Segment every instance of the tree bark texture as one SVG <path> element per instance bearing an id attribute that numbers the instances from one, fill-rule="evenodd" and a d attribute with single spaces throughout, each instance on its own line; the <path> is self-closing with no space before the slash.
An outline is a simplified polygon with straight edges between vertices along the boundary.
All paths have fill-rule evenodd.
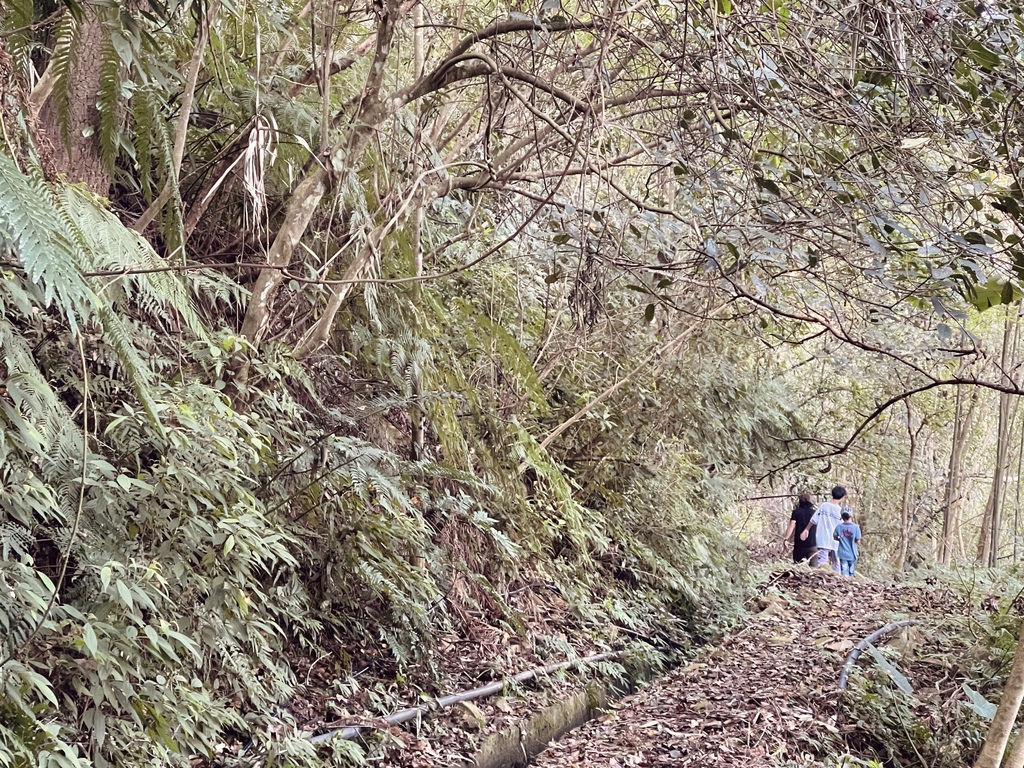
<path id="1" fill-rule="evenodd" d="M 1012 748 L 1002 768 L 1024 768 L 1024 729 L 1018 729 L 1018 734 L 1015 740 Z"/>
<path id="2" fill-rule="evenodd" d="M 52 158 L 57 172 L 65 175 L 69 181 L 83 183 L 95 194 L 106 197 L 112 180 L 103 158 L 100 143 L 100 113 L 96 106 L 100 88 L 100 71 L 104 41 L 103 25 L 93 4 L 82 4 L 83 16 L 73 42 L 67 88 L 67 126 L 62 126 L 59 106 L 52 93 L 42 106 L 39 116 L 39 127 L 44 130 L 52 145 L 53 153 Z"/>

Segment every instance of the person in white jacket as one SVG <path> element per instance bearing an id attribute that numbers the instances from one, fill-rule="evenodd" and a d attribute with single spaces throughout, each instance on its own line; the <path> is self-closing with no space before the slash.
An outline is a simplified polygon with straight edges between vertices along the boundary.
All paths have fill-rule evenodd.
<path id="1" fill-rule="evenodd" d="M 811 565 L 824 566 L 829 563 L 835 572 L 840 572 L 840 565 L 837 554 L 838 543 L 833 536 L 836 526 L 841 523 L 842 501 L 846 496 L 845 487 L 837 485 L 831 491 L 832 500 L 823 502 L 818 507 L 808 524 L 800 534 L 801 540 L 805 541 L 812 526 L 816 526 L 816 545 L 819 549 Z"/>

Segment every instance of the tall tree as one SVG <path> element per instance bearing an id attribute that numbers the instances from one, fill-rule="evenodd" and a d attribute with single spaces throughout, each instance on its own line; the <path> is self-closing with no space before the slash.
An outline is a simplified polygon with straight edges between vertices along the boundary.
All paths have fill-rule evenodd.
<path id="1" fill-rule="evenodd" d="M 979 545 L 979 559 L 990 567 L 995 567 L 998 562 L 1002 528 L 1002 510 L 1006 482 L 1005 478 L 1009 467 L 1010 453 L 1009 447 L 1011 431 L 1010 413 L 1013 397 L 1012 392 L 1004 391 L 998 395 L 998 423 L 996 435 L 996 454 L 991 489 L 982 524 Z M 999 368 L 1002 381 L 1009 387 L 1013 386 L 1010 371 L 1013 364 L 1015 332 L 1019 325 L 1011 314 L 1011 309 L 1007 307 L 1002 340 Z"/>
<path id="2" fill-rule="evenodd" d="M 911 536 L 911 528 L 913 518 L 915 467 L 918 456 L 921 433 L 925 426 L 925 420 L 919 417 L 915 420 L 910 397 L 904 401 L 906 416 L 906 425 L 909 448 L 907 463 L 903 480 L 900 511 L 900 527 L 896 559 L 894 564 L 897 571 L 902 571 L 905 565 Z"/>
<path id="3" fill-rule="evenodd" d="M 1017 646 L 1010 672 L 1004 687 L 996 713 L 990 726 L 981 752 L 975 762 L 973 768 L 999 768 L 1024 696 L 1024 622 L 1022 622 Z"/>
<path id="4" fill-rule="evenodd" d="M 955 389 L 955 409 L 952 427 L 950 455 L 943 504 L 942 530 L 940 535 L 939 560 L 944 565 L 949 565 L 957 549 L 956 544 L 960 539 L 962 523 L 960 513 L 962 507 L 964 488 L 963 489 L 964 460 L 977 411 L 978 397 L 978 390 L 970 387 L 969 394 L 965 396 L 966 387 L 958 384 Z M 965 398 L 970 401 L 965 405 Z"/>

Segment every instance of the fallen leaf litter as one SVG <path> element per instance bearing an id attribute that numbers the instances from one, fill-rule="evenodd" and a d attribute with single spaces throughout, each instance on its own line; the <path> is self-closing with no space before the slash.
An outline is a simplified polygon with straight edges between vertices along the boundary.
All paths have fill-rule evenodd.
<path id="1" fill-rule="evenodd" d="M 824 571 L 793 568 L 776 576 L 752 607 L 747 622 L 707 655 L 670 673 L 647 688 L 612 705 L 611 711 L 554 743 L 530 764 L 542 768 L 624 768 L 628 766 L 687 766 L 765 768 L 782 764 L 811 765 L 824 744 L 841 745 L 840 730 L 836 722 L 837 678 L 845 656 L 856 642 L 890 620 L 894 611 L 914 610 L 923 597 L 918 590 L 860 579 L 852 581 Z"/>

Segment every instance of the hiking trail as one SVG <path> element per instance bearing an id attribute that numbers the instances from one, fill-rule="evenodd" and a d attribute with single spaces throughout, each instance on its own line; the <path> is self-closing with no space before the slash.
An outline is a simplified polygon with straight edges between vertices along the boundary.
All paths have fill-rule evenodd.
<path id="1" fill-rule="evenodd" d="M 853 580 L 822 570 L 794 567 L 776 573 L 760 586 L 744 621 L 716 647 L 636 693 L 610 705 L 608 712 L 553 743 L 530 763 L 538 768 L 656 766 L 759 767 L 814 763 L 823 743 L 843 750 L 844 737 L 855 727 L 837 718 L 839 700 L 838 681 L 845 658 L 856 643 L 889 622 L 950 609 L 948 592 L 872 581 L 861 577 Z"/>

